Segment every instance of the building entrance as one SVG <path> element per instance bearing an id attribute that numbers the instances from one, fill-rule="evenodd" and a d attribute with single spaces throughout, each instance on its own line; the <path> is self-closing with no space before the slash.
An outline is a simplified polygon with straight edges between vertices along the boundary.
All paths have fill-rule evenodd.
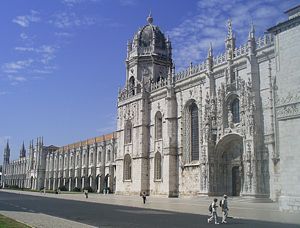
<path id="1" fill-rule="evenodd" d="M 241 191 L 241 179 L 240 170 L 239 166 L 234 166 L 232 169 L 232 196 L 239 196 Z"/>
<path id="2" fill-rule="evenodd" d="M 229 134 L 220 139 L 218 143 L 216 148 L 217 158 L 217 165 L 215 171 L 216 178 L 215 179 L 216 183 L 215 184 L 216 188 L 213 192 L 217 195 L 221 195 L 225 194 L 235 196 L 239 196 L 241 192 L 242 188 L 242 169 L 239 167 L 242 167 L 243 141 L 242 137 L 237 134 Z"/>

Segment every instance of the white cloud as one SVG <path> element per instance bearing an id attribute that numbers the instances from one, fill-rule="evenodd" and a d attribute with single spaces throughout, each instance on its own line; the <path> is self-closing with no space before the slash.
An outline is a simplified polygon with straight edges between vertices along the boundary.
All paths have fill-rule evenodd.
<path id="1" fill-rule="evenodd" d="M 18 76 L 8 75 L 8 79 L 15 82 L 23 82 L 28 80 L 26 78 L 22 76 Z"/>
<path id="2" fill-rule="evenodd" d="M 103 0 L 62 0 L 62 4 L 63 3 L 70 7 L 74 7 L 76 5 L 81 3 L 85 3 L 89 2 L 94 3 L 100 2 Z"/>
<path id="3" fill-rule="evenodd" d="M 55 34 L 54 32 L 55 36 L 60 37 L 69 37 L 74 36 L 70 33 L 66 32 L 55 32 Z"/>
<path id="4" fill-rule="evenodd" d="M 215 55 L 226 50 L 223 49 L 225 45 L 224 40 L 227 33 L 227 19 L 231 18 L 232 22 L 233 30 L 237 37 L 236 42 L 238 46 L 246 41 L 251 21 L 254 23 L 256 31 L 256 35 L 262 35 L 265 30 L 270 26 L 276 24 L 278 18 L 282 18 L 283 12 L 292 6 L 297 4 L 295 0 L 288 1 L 274 0 L 267 1 L 263 0 L 249 1 L 239 0 L 222 0 L 221 2 L 218 0 L 199 0 L 197 4 L 197 12 L 185 19 L 178 25 L 167 32 L 172 42 L 174 62 L 179 69 L 185 68 L 192 62 L 197 64 L 205 60 L 207 53 L 209 42 L 212 42 Z"/>
<path id="5" fill-rule="evenodd" d="M 35 51 L 35 49 L 31 47 L 15 47 L 15 50 L 20 51 L 24 51 L 22 52 L 30 51 L 28 52 L 32 51 Z"/>
<path id="6" fill-rule="evenodd" d="M 28 27 L 31 22 L 39 22 L 40 20 L 39 13 L 37 11 L 31 10 L 30 14 L 28 15 L 22 16 L 18 16 L 11 21 L 15 23 L 16 23 L 22 27 Z"/>
<path id="7" fill-rule="evenodd" d="M 59 48 L 58 46 L 50 45 L 43 45 L 37 48 L 29 47 L 15 47 L 16 52 L 17 51 L 28 52 L 33 52 L 38 54 L 39 55 L 36 61 L 37 62 L 41 62 L 44 64 L 48 64 L 49 62 L 50 61 L 55 58 L 55 53 L 58 48 Z"/>
<path id="8" fill-rule="evenodd" d="M 94 18 L 85 16 L 83 17 L 81 17 L 77 16 L 73 11 L 72 13 L 62 12 L 63 13 L 58 13 L 54 15 L 53 14 L 53 19 L 48 22 L 51 24 L 52 24 L 56 27 L 61 29 L 66 28 L 78 27 L 83 26 L 88 26 L 92 25 L 96 23 L 96 21 Z"/>
<path id="9" fill-rule="evenodd" d="M 21 39 L 25 40 L 28 39 L 28 35 L 25 33 L 21 33 L 20 35 Z"/>
<path id="10" fill-rule="evenodd" d="M 19 72 L 19 70 L 29 67 L 33 62 L 32 58 L 27 60 L 23 60 L 7 63 L 3 64 L 2 66 L 2 70 L 6 73 L 15 73 Z"/>
<path id="11" fill-rule="evenodd" d="M 8 94 L 8 92 L 4 91 L 0 91 L 0 96 L 3 96 Z"/>
<path id="12" fill-rule="evenodd" d="M 132 6 L 137 4 L 137 1 L 135 0 L 119 0 L 121 5 L 124 6 Z"/>

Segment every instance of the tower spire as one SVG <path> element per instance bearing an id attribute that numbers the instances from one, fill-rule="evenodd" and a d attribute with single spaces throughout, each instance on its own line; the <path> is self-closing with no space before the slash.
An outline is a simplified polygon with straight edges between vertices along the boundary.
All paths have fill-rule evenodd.
<path id="1" fill-rule="evenodd" d="M 228 31 L 227 35 L 227 39 L 232 39 L 233 38 L 232 23 L 231 17 L 229 20 L 228 18 L 227 25 Z"/>
<path id="2" fill-rule="evenodd" d="M 7 139 L 6 147 L 4 149 L 4 160 L 3 160 L 5 164 L 8 164 L 10 159 L 10 153 L 9 140 Z"/>
<path id="3" fill-rule="evenodd" d="M 24 140 L 22 146 L 22 147 L 20 151 L 20 158 L 26 157 L 26 148 L 25 150 Z"/>
<path id="4" fill-rule="evenodd" d="M 150 24 L 154 23 L 153 22 L 153 19 L 151 11 L 151 9 L 147 18 L 147 22 Z"/>
<path id="5" fill-rule="evenodd" d="M 208 58 L 209 58 L 213 56 L 213 51 L 212 44 L 210 41 L 208 52 Z"/>
<path id="6" fill-rule="evenodd" d="M 249 41 L 250 40 L 255 38 L 255 28 L 253 22 L 254 21 L 251 21 L 249 34 L 248 37 Z"/>

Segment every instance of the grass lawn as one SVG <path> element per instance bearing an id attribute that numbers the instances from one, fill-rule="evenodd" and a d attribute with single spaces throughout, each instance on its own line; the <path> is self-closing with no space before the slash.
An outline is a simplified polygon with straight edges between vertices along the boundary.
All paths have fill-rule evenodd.
<path id="1" fill-rule="evenodd" d="M 24 224 L 18 222 L 10 218 L 4 216 L 0 214 L 0 228 L 29 228 L 31 227 Z"/>

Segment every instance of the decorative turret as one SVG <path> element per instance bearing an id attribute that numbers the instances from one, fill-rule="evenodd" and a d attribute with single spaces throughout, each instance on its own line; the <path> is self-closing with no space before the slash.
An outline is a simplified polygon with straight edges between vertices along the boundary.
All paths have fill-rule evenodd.
<path id="1" fill-rule="evenodd" d="M 207 60 L 207 64 L 209 71 L 212 71 L 213 63 L 213 53 L 212 44 L 211 42 L 208 50 Z"/>
<path id="2" fill-rule="evenodd" d="M 235 47 L 235 35 L 233 33 L 232 26 L 232 22 L 230 18 L 227 23 L 228 31 L 227 36 L 225 40 L 225 46 L 227 53 L 227 59 L 233 59 L 234 56 L 233 55 Z"/>
<path id="3" fill-rule="evenodd" d="M 128 41 L 127 46 L 127 56 L 126 61 L 127 71 L 125 91 L 123 91 L 124 95 L 120 95 L 127 97 L 132 96 L 144 91 L 150 91 L 150 83 L 156 83 L 162 80 L 167 80 L 169 70 L 172 66 L 172 47 L 169 38 L 166 39 L 164 34 L 161 31 L 158 26 L 154 25 L 153 22 L 154 21 L 151 12 L 147 18 L 147 24 L 139 30 L 134 36 L 132 42 Z"/>
<path id="4" fill-rule="evenodd" d="M 7 143 L 5 148 L 4 149 L 4 158 L 3 162 L 4 164 L 8 164 L 10 160 L 10 151 L 9 142 L 7 139 Z"/>
<path id="5" fill-rule="evenodd" d="M 248 36 L 248 51 L 249 55 L 254 55 L 255 53 L 256 46 L 255 37 L 255 29 L 252 21 L 250 28 L 250 30 Z"/>
<path id="6" fill-rule="evenodd" d="M 26 151 L 25 146 L 23 141 L 22 147 L 20 151 L 20 158 L 22 158 L 26 157 Z"/>

